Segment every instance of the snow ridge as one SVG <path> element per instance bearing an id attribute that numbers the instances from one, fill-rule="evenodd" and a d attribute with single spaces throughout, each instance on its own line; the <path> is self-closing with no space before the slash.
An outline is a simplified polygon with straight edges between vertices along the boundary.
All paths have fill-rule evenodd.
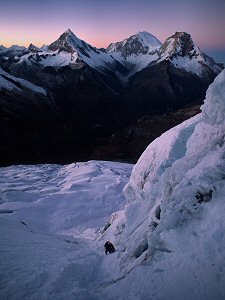
<path id="1" fill-rule="evenodd" d="M 5 88 L 3 89 L 10 90 L 14 90 L 21 91 L 20 85 L 34 92 L 39 93 L 40 93 L 46 96 L 47 95 L 46 91 L 42 87 L 34 85 L 34 84 L 24 79 L 13 76 L 6 72 L 1 68 L 0 69 L 0 89 Z"/>

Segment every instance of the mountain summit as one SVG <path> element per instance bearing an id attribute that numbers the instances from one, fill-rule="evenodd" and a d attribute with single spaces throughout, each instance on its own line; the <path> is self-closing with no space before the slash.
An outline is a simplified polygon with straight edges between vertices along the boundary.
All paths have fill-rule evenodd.
<path id="1" fill-rule="evenodd" d="M 39 49 L 39 48 L 31 43 L 28 48 L 29 51 L 34 53 L 42 51 Z"/>
<path id="2" fill-rule="evenodd" d="M 88 48 L 89 45 L 83 41 L 78 38 L 69 28 L 68 30 L 63 33 L 56 41 L 50 44 L 49 49 L 49 50 L 54 51 L 58 50 L 61 51 L 65 51 L 71 53 L 73 53 L 80 48 Z"/>
<path id="3" fill-rule="evenodd" d="M 113 43 L 108 46 L 106 50 L 111 53 L 116 52 L 120 52 L 123 57 L 126 58 L 129 56 L 133 55 L 146 54 L 150 52 L 152 52 L 157 49 L 162 45 L 161 43 L 156 37 L 149 33 L 144 31 L 145 32 L 140 32 L 127 38 L 120 42 Z"/>
<path id="4" fill-rule="evenodd" d="M 196 48 L 191 37 L 191 35 L 185 32 L 176 32 L 175 34 L 168 38 L 166 40 L 162 46 L 160 50 L 160 51 L 161 54 L 165 53 L 169 55 L 170 56 L 174 56 L 178 55 L 183 56 L 189 55 L 192 51 L 192 54 L 194 54 L 193 51 L 197 49 L 194 48 Z"/>
<path id="5" fill-rule="evenodd" d="M 159 62 L 167 60 L 171 61 L 171 62 L 176 68 L 183 69 L 187 71 L 198 75 L 199 76 L 203 76 L 210 71 L 210 72 L 214 72 L 218 74 L 222 69 L 215 63 L 213 59 L 209 57 L 200 50 L 194 43 L 191 37 L 191 35 L 185 32 L 176 32 L 175 34 L 168 38 L 166 40 L 159 50 Z"/>
<path id="6" fill-rule="evenodd" d="M 114 59 L 104 50 L 94 47 L 84 41 L 80 39 L 69 29 L 63 33 L 59 38 L 48 47 L 48 50 L 53 51 L 58 51 L 59 56 L 64 51 L 63 57 L 66 53 L 71 54 L 71 58 L 70 63 L 75 64 L 82 62 L 96 69 L 100 70 L 105 68 L 107 62 L 113 63 Z"/>

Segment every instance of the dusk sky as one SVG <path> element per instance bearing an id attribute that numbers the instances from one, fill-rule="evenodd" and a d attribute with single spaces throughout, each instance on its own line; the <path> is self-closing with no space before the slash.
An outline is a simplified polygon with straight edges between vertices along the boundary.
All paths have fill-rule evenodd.
<path id="1" fill-rule="evenodd" d="M 97 47 L 106 47 L 112 42 L 120 41 L 127 37 L 140 31 L 147 31 L 153 34 L 162 42 L 168 37 L 177 31 L 185 31 L 190 33 L 195 43 L 203 50 L 211 54 L 216 52 L 225 61 L 225 0 L 132 0 L 40 0 L 36 1 L 28 0 L 0 0 L 0 43 L 7 47 L 13 44 L 28 46 L 31 42 L 36 45 L 49 44 L 58 38 L 63 32 L 69 28 L 80 38 Z"/>

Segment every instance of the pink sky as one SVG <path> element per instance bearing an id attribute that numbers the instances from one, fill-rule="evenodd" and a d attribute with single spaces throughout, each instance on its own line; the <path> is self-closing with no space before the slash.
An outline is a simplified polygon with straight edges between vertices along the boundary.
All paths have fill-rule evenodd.
<path id="1" fill-rule="evenodd" d="M 219 0 L 181 0 L 169 0 L 171 1 L 161 0 L 156 1 L 148 0 L 103 0 L 66 0 L 58 2 L 51 0 L 40 0 L 36 2 L 25 0 L 1 0 L 0 21 L 0 43 L 7 47 L 13 44 L 28 46 L 31 42 L 39 47 L 43 44 L 49 44 L 58 38 L 63 32 L 69 28 L 80 38 L 97 47 L 106 47 L 112 42 L 120 41 L 127 37 L 140 31 L 147 31 L 153 34 L 162 42 L 168 37 L 177 31 L 185 31 L 191 34 L 194 41 L 200 48 L 219 49 L 225 49 L 225 36 L 224 32 L 225 24 L 225 1 Z"/>

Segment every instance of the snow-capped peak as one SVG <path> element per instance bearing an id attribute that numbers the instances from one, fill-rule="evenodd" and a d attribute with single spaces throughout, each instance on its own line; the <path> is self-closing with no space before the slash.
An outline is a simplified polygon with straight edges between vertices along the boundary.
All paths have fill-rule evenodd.
<path id="1" fill-rule="evenodd" d="M 75 46 L 80 45 L 82 45 L 82 41 L 69 29 L 67 30 L 59 37 L 66 40 Z"/>
<path id="2" fill-rule="evenodd" d="M 140 32 L 125 39 L 123 41 L 110 44 L 107 48 L 107 51 L 111 53 L 118 52 L 120 52 L 123 57 L 125 58 L 134 54 L 135 55 L 146 54 L 154 51 L 159 48 L 162 44 L 161 43 L 156 37 L 149 33 L 144 31 L 145 32 Z"/>
<path id="3" fill-rule="evenodd" d="M 68 29 L 54 42 L 49 46 L 49 50 L 53 51 L 60 50 L 58 51 L 63 51 L 71 53 L 73 53 L 78 50 L 82 49 L 80 48 L 85 48 L 87 51 L 90 46 L 85 42 L 81 40 L 69 29 Z"/>
<path id="4" fill-rule="evenodd" d="M 35 62 L 37 64 L 48 66 L 60 67 L 71 64 L 75 65 L 76 64 L 80 66 L 80 64 L 85 63 L 88 65 L 101 71 L 105 68 L 107 68 L 107 64 L 114 63 L 114 59 L 104 50 L 98 49 L 92 46 L 84 41 L 80 39 L 69 29 L 68 29 L 55 41 L 48 46 L 42 46 L 40 49 L 31 44 L 28 49 L 31 53 L 26 53 L 20 58 L 20 63 L 25 61 L 29 65 Z"/>
<path id="5" fill-rule="evenodd" d="M 68 29 L 63 33 L 70 35 L 76 35 L 70 30 L 72 29 Z"/>
<path id="6" fill-rule="evenodd" d="M 189 34 L 185 32 L 176 32 L 175 34 L 168 38 L 166 40 L 160 49 L 160 52 L 162 56 L 166 56 L 164 55 L 171 56 L 177 56 L 175 55 L 184 56 L 189 55 L 191 51 L 196 50 L 194 51 L 199 52 L 199 49 L 196 47 L 195 46 L 191 37 L 190 34 Z"/>
<path id="7" fill-rule="evenodd" d="M 144 31 L 137 33 L 136 35 L 139 39 L 140 40 L 142 41 L 143 45 L 145 45 L 149 47 L 150 48 L 157 48 L 163 44 L 153 35 L 148 32 Z"/>
<path id="8" fill-rule="evenodd" d="M 183 69 L 187 71 L 195 74 L 202 77 L 206 71 L 205 66 L 213 72 L 218 74 L 223 68 L 216 64 L 213 59 L 210 58 L 199 49 L 194 43 L 191 37 L 191 35 L 185 32 L 176 32 L 175 34 L 168 38 L 166 40 L 159 50 L 159 60 L 156 62 L 167 60 L 171 61 L 173 65 L 177 68 Z"/>
<path id="9" fill-rule="evenodd" d="M 28 48 L 28 49 L 30 52 L 34 52 L 35 53 L 40 51 L 40 49 L 36 46 L 31 43 Z"/>

